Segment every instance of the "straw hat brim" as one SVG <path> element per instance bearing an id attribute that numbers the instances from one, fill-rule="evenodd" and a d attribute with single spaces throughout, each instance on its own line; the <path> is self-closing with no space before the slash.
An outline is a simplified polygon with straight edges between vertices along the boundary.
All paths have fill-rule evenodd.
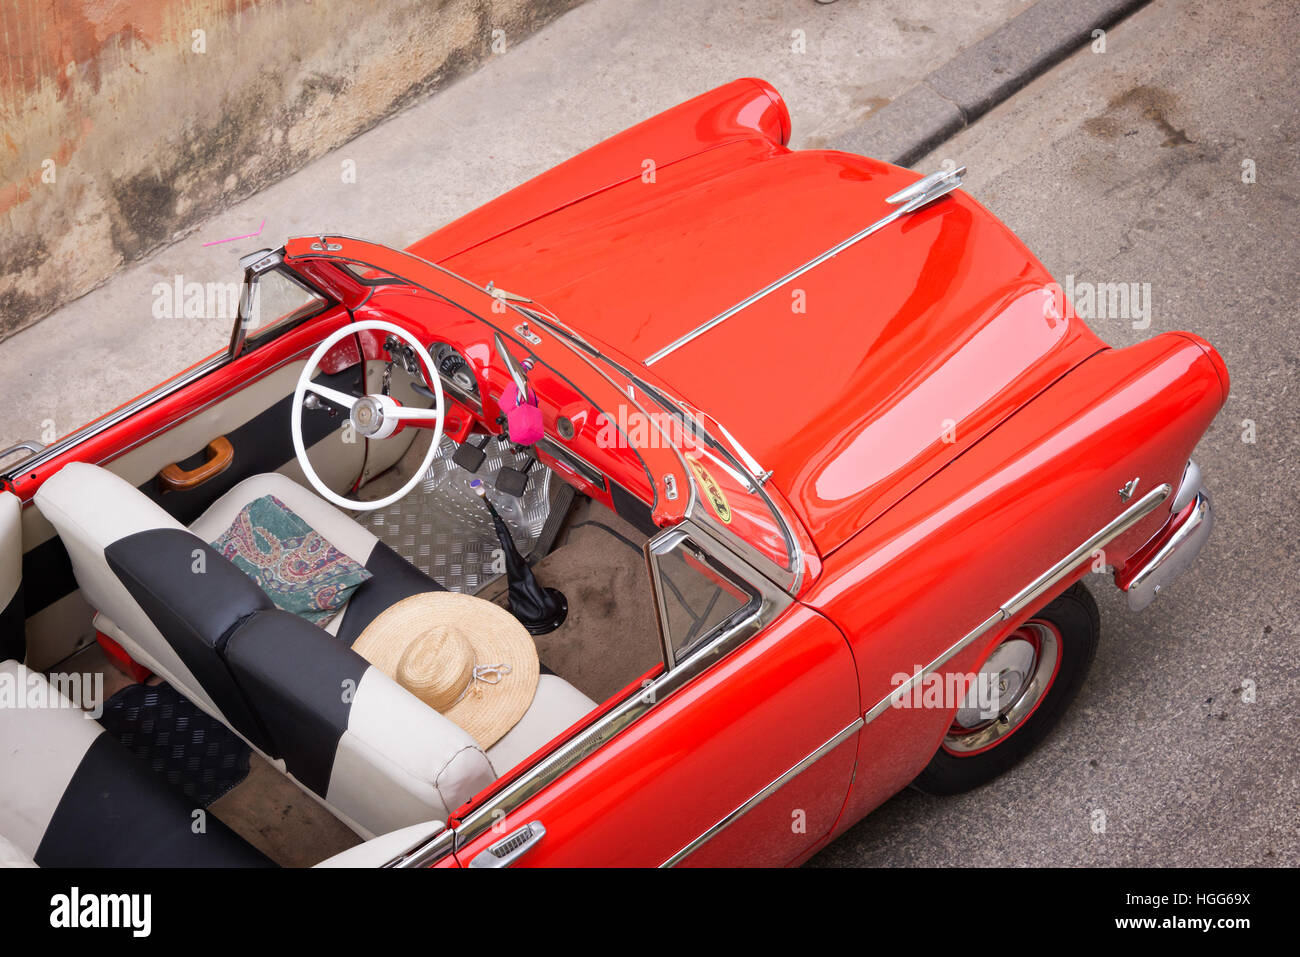
<path id="1" fill-rule="evenodd" d="M 511 669 L 494 684 L 472 681 L 465 696 L 439 713 L 466 731 L 484 749 L 490 747 L 517 723 L 533 701 L 539 678 L 539 661 L 534 641 L 522 624 L 505 609 L 484 599 L 453 592 L 425 592 L 408 597 L 387 608 L 368 625 L 352 645 L 354 651 L 399 683 L 398 665 L 407 647 L 432 625 L 444 625 L 461 631 L 472 645 L 476 666 L 509 665 Z M 419 697 L 419 689 L 407 688 Z"/>

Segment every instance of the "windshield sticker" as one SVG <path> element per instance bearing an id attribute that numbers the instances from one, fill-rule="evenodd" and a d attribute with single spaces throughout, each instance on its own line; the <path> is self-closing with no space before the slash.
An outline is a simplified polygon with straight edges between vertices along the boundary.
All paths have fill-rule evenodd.
<path id="1" fill-rule="evenodd" d="M 701 463 L 693 459 L 688 459 L 689 465 L 699 481 L 704 497 L 720 521 L 727 525 L 731 523 L 732 514 L 727 500 L 721 488 L 708 471 Z"/>

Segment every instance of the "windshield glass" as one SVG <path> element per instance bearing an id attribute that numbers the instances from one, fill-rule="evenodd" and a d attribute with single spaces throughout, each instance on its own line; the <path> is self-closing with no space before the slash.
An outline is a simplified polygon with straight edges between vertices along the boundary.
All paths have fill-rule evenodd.
<path id="1" fill-rule="evenodd" d="M 667 666 L 673 667 L 720 629 L 753 611 L 760 601 L 760 597 L 751 586 L 720 564 L 688 537 L 680 536 L 651 552 L 658 588 Z"/>
<path id="2" fill-rule="evenodd" d="M 554 329 L 572 349 L 596 366 L 626 395 L 642 402 L 648 422 L 645 428 L 627 428 L 629 436 L 670 443 L 684 457 L 694 489 L 688 516 L 708 523 L 723 538 L 730 541 L 741 553 L 768 562 L 770 577 L 787 588 L 798 584 L 803 569 L 800 548 L 791 523 L 762 485 L 767 476 L 722 426 L 656 384 L 652 384 L 601 351 L 548 310 L 531 302 L 516 310 Z"/>
<path id="3" fill-rule="evenodd" d="M 294 276 L 283 269 L 274 269 L 259 276 L 254 285 L 250 312 L 244 325 L 250 343 L 264 341 L 275 334 L 321 311 L 327 303 L 322 296 L 310 289 Z"/>

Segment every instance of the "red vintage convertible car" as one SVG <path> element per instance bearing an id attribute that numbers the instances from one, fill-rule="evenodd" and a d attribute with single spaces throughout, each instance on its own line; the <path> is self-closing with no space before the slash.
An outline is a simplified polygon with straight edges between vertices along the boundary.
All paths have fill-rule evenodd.
<path id="1" fill-rule="evenodd" d="M 1171 331 L 1125 349 L 1108 348 L 1054 293 L 1052 278 L 1009 230 L 961 190 L 960 168 L 927 176 L 840 151 L 789 150 L 790 116 L 770 84 L 743 78 L 616 135 L 401 251 L 329 233 L 244 255 L 241 312 L 228 348 L 55 443 L 9 450 L 0 508 L 0 845 L 7 860 L 43 864 L 219 863 L 408 866 L 799 864 L 906 785 L 948 794 L 986 783 L 1048 735 L 1084 681 L 1099 638 L 1098 611 L 1081 579 L 1108 574 L 1139 609 L 1193 558 L 1211 529 L 1210 502 L 1190 453 L 1229 393 L 1224 360 L 1199 336 Z M 72 674 L 143 691 L 133 711 L 146 737 L 184 703 L 253 752 L 254 772 L 215 802 L 206 829 L 194 834 L 198 804 L 72 704 Z M 471 657 L 429 664 L 463 669 L 446 707 L 358 649 L 380 631 L 390 643 L 455 632 L 421 601 L 445 590 L 508 608 L 539 659 L 533 671 Z M 285 520 L 336 564 L 299 564 L 284 595 L 240 559 L 239 529 L 290 549 L 270 528 Z M 481 705 L 509 686 L 519 709 L 487 736 L 449 719 L 467 692 Z M 360 569 L 361 584 L 316 586 L 330 568 Z M 296 609 L 285 594 L 302 585 L 320 605 Z"/>

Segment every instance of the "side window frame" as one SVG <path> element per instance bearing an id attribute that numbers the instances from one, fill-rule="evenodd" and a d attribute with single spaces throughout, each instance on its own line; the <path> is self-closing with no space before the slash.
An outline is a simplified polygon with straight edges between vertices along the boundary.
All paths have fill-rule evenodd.
<path id="1" fill-rule="evenodd" d="M 260 347 L 321 314 L 336 304 L 336 299 L 284 264 L 284 247 L 278 250 L 264 249 L 241 258 L 239 262 L 244 271 L 238 310 L 226 357 L 232 361 L 250 350 Z M 279 271 L 290 281 L 302 286 L 308 291 L 321 299 L 320 307 L 291 321 L 260 331 L 249 328 L 257 284 L 265 274 Z"/>
<path id="2" fill-rule="evenodd" d="M 788 596 L 694 522 L 688 521 L 661 531 L 645 543 L 644 552 L 652 587 L 665 672 L 672 672 L 705 648 L 711 648 L 720 635 L 753 635 L 770 619 L 773 606 L 788 604 Z M 668 602 L 679 600 L 665 582 L 660 560 L 686 544 L 710 566 L 710 571 L 723 577 L 733 586 L 749 594 L 747 601 L 707 630 L 691 637 L 689 644 L 675 648 Z"/>

